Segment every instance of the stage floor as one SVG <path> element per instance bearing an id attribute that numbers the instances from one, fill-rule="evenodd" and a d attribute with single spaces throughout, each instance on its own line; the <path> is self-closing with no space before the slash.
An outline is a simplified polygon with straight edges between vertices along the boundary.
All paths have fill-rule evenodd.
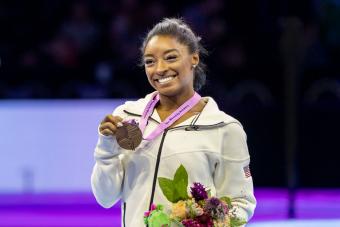
<path id="1" fill-rule="evenodd" d="M 27 194 L 23 195 L 5 194 L 0 194 L 0 226 L 5 227 L 77 227 L 115 227 L 120 226 L 120 205 L 118 204 L 109 209 L 105 209 L 96 204 L 93 196 L 89 193 L 78 193 L 76 194 Z M 247 226 L 252 227 L 270 227 L 274 226 L 281 227 L 303 227 L 307 226 L 340 227 L 340 190 L 328 189 L 330 190 L 310 190 L 306 189 L 297 191 L 295 199 L 295 219 L 289 219 L 287 214 L 288 206 L 288 194 L 286 190 L 282 189 L 256 189 L 255 194 L 258 201 L 258 205 L 254 217 Z"/>
<path id="2" fill-rule="evenodd" d="M 339 227 L 340 225 L 340 219 L 336 220 L 337 219 L 333 220 L 296 220 L 276 221 L 257 222 L 249 224 L 248 223 L 247 227 Z"/>

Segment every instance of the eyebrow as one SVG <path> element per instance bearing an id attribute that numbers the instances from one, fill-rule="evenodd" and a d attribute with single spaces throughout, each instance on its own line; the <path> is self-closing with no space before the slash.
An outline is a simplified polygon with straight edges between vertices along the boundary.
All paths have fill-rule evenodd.
<path id="1" fill-rule="evenodd" d="M 177 49 L 169 49 L 165 51 L 164 54 L 166 54 L 170 52 L 173 52 L 174 51 L 179 53 L 179 50 Z M 154 55 L 150 54 L 146 54 L 146 55 L 143 56 L 145 57 L 151 57 Z"/>

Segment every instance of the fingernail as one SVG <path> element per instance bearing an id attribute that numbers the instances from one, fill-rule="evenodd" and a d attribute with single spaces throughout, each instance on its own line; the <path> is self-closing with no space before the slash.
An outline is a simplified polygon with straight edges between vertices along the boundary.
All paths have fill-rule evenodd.
<path id="1" fill-rule="evenodd" d="M 124 125 L 120 122 L 118 122 L 117 125 L 117 127 L 122 127 Z"/>

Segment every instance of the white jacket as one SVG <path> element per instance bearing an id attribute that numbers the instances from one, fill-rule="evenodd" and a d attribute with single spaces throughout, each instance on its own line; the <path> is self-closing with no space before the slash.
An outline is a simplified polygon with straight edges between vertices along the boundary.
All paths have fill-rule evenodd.
<path id="1" fill-rule="evenodd" d="M 252 177 L 245 174 L 250 159 L 246 142 L 246 135 L 240 123 L 235 119 L 219 110 L 217 105 L 212 98 L 208 98 L 208 102 L 201 113 L 190 118 L 172 128 L 166 130 L 152 141 L 144 141 L 133 151 L 128 151 L 119 147 L 114 137 L 100 135 L 94 154 L 96 162 L 91 179 L 92 189 L 98 203 L 107 208 L 112 207 L 120 198 L 122 203 L 122 226 L 135 227 L 144 226 L 143 219 L 144 212 L 148 210 L 151 203 L 162 204 L 169 208 L 171 206 L 163 194 L 158 184 L 157 177 L 172 178 L 177 168 L 183 164 L 189 174 L 189 187 L 194 182 L 199 182 L 211 190 L 211 194 L 218 197 L 227 196 L 232 198 L 232 202 L 236 209 L 236 213 L 238 217 L 248 220 L 252 217 L 256 204 L 256 200 L 253 194 L 253 186 Z M 113 114 L 121 117 L 125 120 L 134 119 L 139 122 L 144 109 L 153 94 L 149 94 L 145 98 L 132 102 L 127 102 L 116 109 Z M 154 111 L 145 130 L 145 135 L 149 135 L 159 123 L 160 119 L 156 111 Z"/>

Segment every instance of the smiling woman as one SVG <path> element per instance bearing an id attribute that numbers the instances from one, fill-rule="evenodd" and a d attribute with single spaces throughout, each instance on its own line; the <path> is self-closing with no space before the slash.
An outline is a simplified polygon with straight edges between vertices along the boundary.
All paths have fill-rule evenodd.
<path id="1" fill-rule="evenodd" d="M 163 194 L 160 186 L 156 181 L 162 177 L 172 177 L 180 165 L 184 165 L 188 173 L 188 185 L 198 182 L 205 186 L 204 190 L 209 190 L 211 195 L 218 198 L 226 196 L 230 198 L 230 204 L 232 208 L 229 212 L 233 217 L 247 221 L 252 217 L 257 202 L 253 194 L 253 184 L 249 166 L 250 159 L 246 141 L 246 135 L 240 122 L 220 110 L 214 100 L 210 97 L 201 97 L 197 92 L 205 83 L 204 65 L 200 57 L 206 54 L 205 50 L 200 44 L 200 38 L 193 33 L 189 26 L 179 19 L 171 19 L 167 18 L 154 26 L 145 39 L 141 48 L 143 65 L 149 82 L 155 91 L 143 98 L 133 102 L 127 102 L 115 109 L 113 113 L 106 116 L 99 126 L 99 138 L 95 151 L 96 162 L 92 175 L 92 190 L 98 202 L 105 207 L 111 207 L 117 200 L 121 198 L 123 214 L 121 226 L 143 226 L 143 216 L 144 212 L 153 208 L 153 204 L 164 204 L 167 211 L 171 208 L 171 204 Z M 186 214 L 181 226 L 189 226 L 185 223 L 197 223 L 201 226 L 208 226 L 200 222 L 210 215 L 206 213 L 202 213 L 196 217 Z M 228 219 L 222 215 L 219 221 L 214 219 L 216 226 L 227 226 Z M 124 128 L 126 138 L 120 138 L 118 142 L 116 138 Z M 119 144 L 120 139 L 126 142 L 123 146 Z M 178 217 L 170 216 L 174 221 L 178 221 Z M 191 206 L 198 207 L 196 203 L 190 202 Z M 155 226 L 147 221 L 150 226 Z M 131 147 L 132 151 L 126 149 Z"/>
<path id="2" fill-rule="evenodd" d="M 186 60 L 191 60 L 190 65 L 194 75 L 194 89 L 198 92 L 205 83 L 206 78 L 205 69 L 206 67 L 202 60 L 198 57 L 207 56 L 207 51 L 200 43 L 201 38 L 195 35 L 188 25 L 179 19 L 168 19 L 166 18 L 160 23 L 154 26 L 149 32 L 145 38 L 141 48 L 141 52 L 143 57 L 142 65 L 149 66 L 149 64 L 153 65 L 155 63 L 155 59 L 152 58 L 153 56 L 151 55 L 151 59 L 147 58 L 149 54 L 147 48 L 155 42 L 169 48 L 168 50 L 164 50 L 164 57 L 167 57 L 166 61 L 170 62 L 177 61 L 181 54 L 189 55 L 190 59 Z M 159 42 L 159 37 L 167 37 L 169 42 L 170 38 L 173 45 L 166 46 L 166 43 Z M 170 53 L 174 51 L 176 53 Z"/>
<path id="3" fill-rule="evenodd" d="M 154 35 L 149 41 L 145 49 L 144 54 L 145 69 L 149 82 L 154 89 L 158 91 L 161 100 L 163 100 L 156 108 L 162 120 L 163 120 L 179 107 L 176 103 L 180 104 L 189 99 L 195 94 L 193 83 L 194 72 L 193 74 L 194 67 L 199 63 L 199 57 L 198 53 L 190 54 L 186 46 L 178 42 L 175 37 L 162 35 Z M 176 122 L 182 121 L 195 114 L 194 113 L 200 111 L 188 111 L 188 113 Z M 202 109 L 205 104 L 203 99 L 195 109 Z"/>
<path id="4" fill-rule="evenodd" d="M 190 54 L 187 47 L 177 41 L 176 38 L 169 36 L 164 36 L 156 35 L 150 39 L 145 49 L 144 62 L 145 60 L 145 70 L 149 81 L 153 88 L 158 91 L 160 95 L 176 97 L 186 99 L 190 98 L 194 94 L 193 81 L 193 75 L 194 65 L 197 65 L 199 61 L 199 57 L 198 53 Z"/>

